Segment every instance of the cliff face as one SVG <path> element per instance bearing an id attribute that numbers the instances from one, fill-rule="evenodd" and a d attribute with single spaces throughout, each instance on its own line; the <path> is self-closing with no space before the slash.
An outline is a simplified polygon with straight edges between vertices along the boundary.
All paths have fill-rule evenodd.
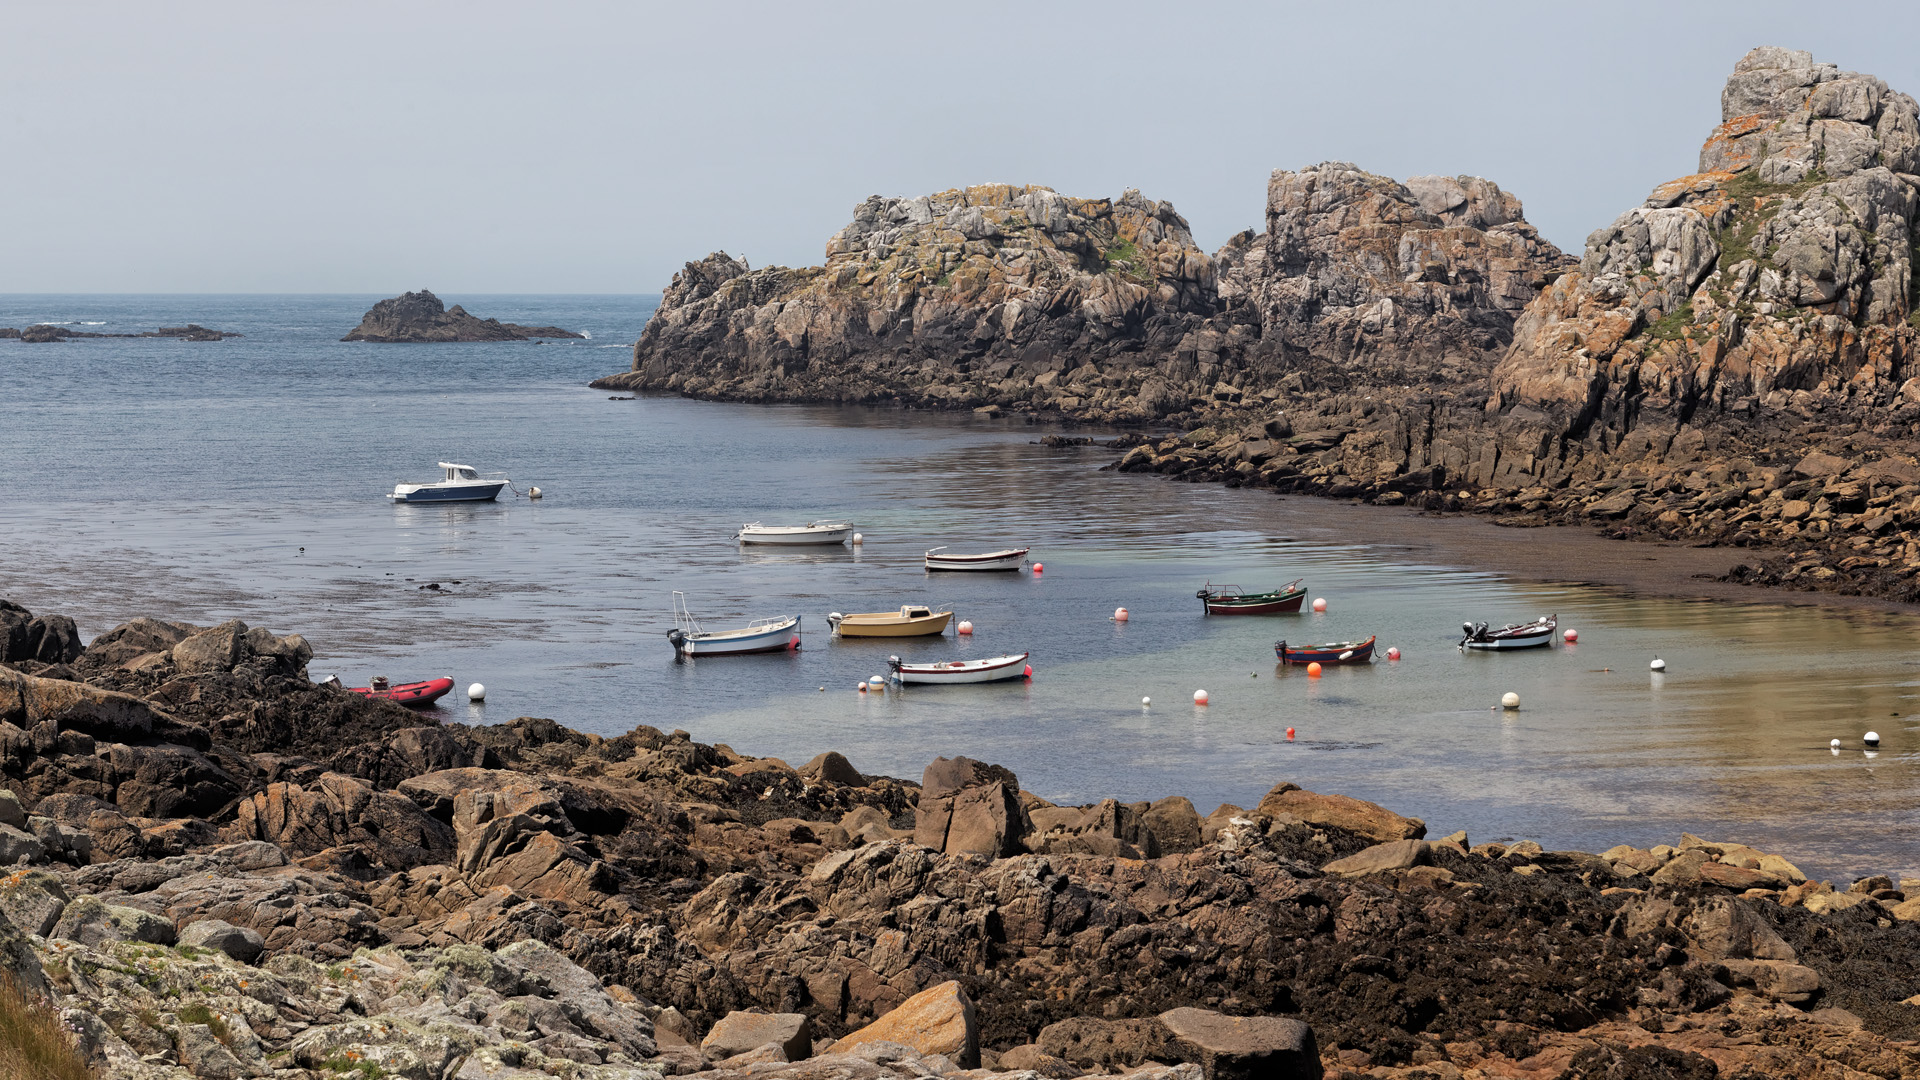
<path id="1" fill-rule="evenodd" d="M 555 327 L 533 327 L 473 317 L 457 304 L 450 310 L 428 289 L 377 302 L 364 316 L 361 324 L 340 340 L 397 343 L 520 341 L 538 338 L 579 339 L 584 335 Z"/>
<path id="2" fill-rule="evenodd" d="M 1113 421 L 1148 420 L 1236 402 L 1276 398 L 1290 373 L 1325 382 L 1343 371 L 1372 367 L 1364 378 L 1415 377 L 1430 360 L 1483 380 L 1520 309 L 1568 260 L 1524 223 L 1518 200 L 1481 178 L 1417 178 L 1406 185 L 1341 164 L 1272 177 L 1265 234 L 1243 233 L 1212 259 L 1195 247 L 1186 223 L 1170 206 L 1130 191 L 1115 201 L 1070 198 L 1041 187 L 979 186 L 916 199 L 870 198 L 828 245 L 824 267 L 750 269 L 722 252 L 685 266 L 636 345 L 633 371 L 594 383 L 603 388 L 676 390 L 700 396 L 754 400 L 897 400 L 924 407 L 996 406 Z"/>
<path id="3" fill-rule="evenodd" d="M 1722 94 L 1722 120 L 1701 149 L 1698 173 L 1657 186 L 1646 202 L 1590 236 L 1578 270 L 1562 278 L 1520 321 L 1517 345 L 1494 376 L 1503 403 L 1545 406 L 1577 434 L 1596 421 L 1617 431 L 1630 429 L 1641 412 L 1678 423 L 1786 405 L 1881 409 L 1920 399 L 1920 383 L 1909 382 L 1916 340 L 1912 278 L 1920 164 L 1920 108 L 1877 78 L 1814 63 L 1810 54 L 1772 47 L 1755 49 L 1738 63 Z"/>
<path id="4" fill-rule="evenodd" d="M 1513 321 L 1546 284 L 1573 263 L 1524 220 L 1521 201 L 1484 178 L 1421 176 L 1402 183 L 1335 161 L 1298 172 L 1276 170 L 1269 181 L 1264 234 L 1241 233 L 1218 253 L 1221 299 L 1248 314 L 1261 333 L 1251 351 L 1254 370 L 1274 375 L 1288 368 L 1306 368 L 1318 384 L 1447 381 L 1483 376 L 1512 338 Z"/>
<path id="5" fill-rule="evenodd" d="M 953 407 L 1022 400 L 1084 364 L 1099 367 L 1126 388 L 1138 391 L 1190 328 L 1207 324 L 1217 309 L 1214 262 L 1194 245 L 1186 222 L 1170 206 L 1129 191 L 1116 201 L 1073 198 L 1037 186 L 984 185 L 912 199 L 872 197 L 856 208 L 854 220 L 829 241 L 823 267 L 751 269 L 722 252 L 688 265 L 675 278 L 635 347 L 633 372 L 594 383 L 600 387 L 665 389 L 706 396 L 799 400 L 867 400 L 895 396 L 917 404 Z M 1147 392 L 1150 400 L 1165 394 L 1164 381 Z"/>

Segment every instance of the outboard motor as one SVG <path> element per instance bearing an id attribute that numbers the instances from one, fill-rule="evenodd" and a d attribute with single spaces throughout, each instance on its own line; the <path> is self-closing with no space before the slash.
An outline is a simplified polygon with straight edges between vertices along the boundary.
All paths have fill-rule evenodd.
<path id="1" fill-rule="evenodd" d="M 896 655 L 890 655 L 887 659 L 891 670 L 898 672 L 902 661 L 900 657 Z"/>
<path id="2" fill-rule="evenodd" d="M 676 651 L 684 651 L 684 646 L 686 639 L 684 632 L 678 628 L 668 631 L 666 635 Z"/>
<path id="3" fill-rule="evenodd" d="M 337 674 L 329 674 L 325 679 L 320 681 L 319 685 L 338 689 L 342 688 L 342 684 Z"/>

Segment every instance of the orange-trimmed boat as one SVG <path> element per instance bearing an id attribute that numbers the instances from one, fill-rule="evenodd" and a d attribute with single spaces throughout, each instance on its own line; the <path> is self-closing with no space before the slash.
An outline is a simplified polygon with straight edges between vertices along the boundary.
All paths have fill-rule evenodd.
<path id="1" fill-rule="evenodd" d="M 406 684 L 390 684 L 385 677 L 376 676 L 369 687 L 348 688 L 351 693 L 387 700 L 410 707 L 430 705 L 454 689 L 454 680 L 448 677 Z"/>

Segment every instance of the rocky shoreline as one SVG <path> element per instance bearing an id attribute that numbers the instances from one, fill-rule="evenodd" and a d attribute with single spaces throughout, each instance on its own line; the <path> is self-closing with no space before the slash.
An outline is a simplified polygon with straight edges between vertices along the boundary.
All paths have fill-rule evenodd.
<path id="1" fill-rule="evenodd" d="M 583 339 L 585 335 L 555 327 L 535 327 L 472 317 L 460 304 L 447 309 L 441 300 L 427 289 L 378 302 L 364 315 L 361 323 L 340 340 L 344 342 L 363 341 L 378 343 L 426 343 L 524 341 L 540 339 Z"/>
<path id="2" fill-rule="evenodd" d="M 67 620 L 0 605 L 0 787 L 0 965 L 51 1003 L 101 1076 L 147 1080 L 374 1077 L 629 1080 L 650 1077 L 1029 1080 L 1122 1071 L 1149 1080 L 1313 1076 L 1397 1078 L 1920 1075 L 1920 881 L 1811 882 L 1786 859 L 1721 839 L 1587 853 L 1429 837 L 1425 822 L 1279 780 L 1257 806 L 1200 813 L 1184 798 L 1058 807 L 1024 790 L 1009 770 L 961 757 L 936 759 L 917 781 L 866 775 L 831 750 L 798 767 L 645 725 L 609 740 L 534 718 L 470 728 L 308 682 L 306 640 L 232 622 L 209 628 L 138 618 L 81 646 Z"/>
<path id="3" fill-rule="evenodd" d="M 1134 427 L 1159 433 L 1120 467 L 1212 482 L 1492 515 L 1507 524 L 1590 523 L 1612 535 L 1767 551 L 1728 570 L 1728 580 L 1920 602 L 1920 278 L 1920 104 L 1882 81 L 1784 48 L 1762 47 L 1736 63 L 1694 173 L 1656 186 L 1644 202 L 1593 233 L 1576 261 L 1537 236 L 1514 196 L 1482 177 L 1385 178 L 1337 161 L 1269 177 L 1264 229 L 1244 231 L 1211 256 L 1199 250 L 1172 205 L 1129 193 L 1114 201 L 1074 199 L 1042 188 L 975 187 L 914 199 L 868 199 L 814 268 L 752 270 L 721 252 L 685 267 L 636 344 L 632 370 L 593 385 L 737 401 L 857 401 Z"/>

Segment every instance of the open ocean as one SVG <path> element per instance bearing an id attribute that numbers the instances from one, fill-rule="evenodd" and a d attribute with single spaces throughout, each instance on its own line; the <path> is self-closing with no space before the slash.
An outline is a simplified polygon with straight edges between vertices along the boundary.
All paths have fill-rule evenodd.
<path id="1" fill-rule="evenodd" d="M 1014 768 L 1026 787 L 1056 802 L 1189 796 L 1204 814 L 1223 801 L 1250 807 L 1278 781 L 1370 799 L 1476 841 L 1529 838 L 1555 849 L 1677 842 L 1683 830 L 1781 852 L 1815 876 L 1920 875 L 1920 620 L 1904 614 L 1708 603 L 1512 581 L 1484 572 L 1416 563 L 1328 523 L 1323 502 L 1099 471 L 1113 451 L 1035 446 L 1045 427 L 882 409 L 725 405 L 659 397 L 619 401 L 584 384 L 623 369 L 655 298 L 618 296 L 444 296 L 482 317 L 588 331 L 589 341 L 405 346 L 338 342 L 378 296 L 0 296 L 0 327 L 59 321 L 110 333 L 196 323 L 246 336 L 218 343 L 107 339 L 36 345 L 0 340 L 0 597 L 77 618 L 87 639 L 135 615 L 209 623 L 231 617 L 311 639 L 314 677 L 453 678 L 489 686 L 484 707 L 445 698 L 442 719 L 486 723 L 534 714 L 609 736 L 644 723 L 795 763 L 834 748 L 864 771 L 915 778 L 934 755 L 965 754 Z M 796 653 L 676 662 L 666 639 L 676 589 L 710 630 L 774 615 L 802 614 L 805 646 Z M 1032 651 L 1032 682 L 857 694 L 890 653 L 928 659 Z M 907 602 L 951 603 L 976 634 L 889 642 L 834 641 L 825 613 L 890 609 Z M 399 480 L 437 480 L 439 459 L 505 472 L 548 497 L 446 506 L 393 505 L 382 496 Z M 1298 577 L 1331 606 L 1325 615 L 1206 619 L 1193 592 L 1208 580 L 1264 589 Z M 1578 645 L 1503 656 L 1457 650 L 1462 621 L 1514 622 L 1550 612 L 1581 633 Z M 865 544 L 816 552 L 741 549 L 730 538 L 744 521 L 793 522 L 820 517 L 853 519 Z M 1405 656 L 1313 678 L 1275 665 L 1272 645 L 1369 637 Z M 1032 545 L 1044 575 L 927 575 L 920 554 L 942 543 L 959 550 Z M 1489 708 L 1508 690 L 1524 699 L 1517 714 Z M 1856 749 L 1870 727 L 1886 740 L 1875 756 Z"/>

